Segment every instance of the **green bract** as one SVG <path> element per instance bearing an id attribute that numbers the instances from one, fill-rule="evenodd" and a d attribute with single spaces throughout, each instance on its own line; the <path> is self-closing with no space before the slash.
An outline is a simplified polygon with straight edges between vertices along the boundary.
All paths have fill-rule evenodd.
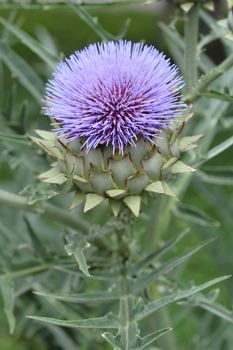
<path id="1" fill-rule="evenodd" d="M 111 147 L 100 147 L 86 153 L 80 141 L 65 142 L 67 140 L 57 139 L 56 133 L 39 130 L 35 131 L 40 138 L 32 136 L 32 140 L 42 147 L 49 155 L 56 159 L 56 162 L 52 164 L 52 168 L 39 176 L 42 181 L 49 183 L 66 186 L 65 190 L 73 191 L 75 195 L 71 208 L 72 208 L 84 202 L 84 212 L 85 212 L 97 206 L 104 201 L 108 201 L 113 211 L 114 215 L 118 215 L 120 208 L 123 203 L 133 212 L 135 216 L 139 215 L 142 200 L 146 200 L 149 192 L 159 195 L 164 194 L 176 197 L 174 193 L 167 181 L 171 174 L 185 173 L 195 171 L 193 168 L 185 164 L 181 159 L 182 153 L 196 146 L 195 143 L 202 135 L 180 137 L 180 133 L 183 127 L 183 124 L 172 133 L 167 131 L 159 134 L 156 138 L 154 144 L 140 140 L 136 141 L 136 146 L 130 146 L 125 149 L 124 155 L 114 154 L 113 156 Z"/>

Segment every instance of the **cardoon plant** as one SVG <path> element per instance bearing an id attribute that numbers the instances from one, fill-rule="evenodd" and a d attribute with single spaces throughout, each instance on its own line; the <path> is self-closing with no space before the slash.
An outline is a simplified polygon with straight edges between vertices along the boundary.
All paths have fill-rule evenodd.
<path id="1" fill-rule="evenodd" d="M 125 23 L 119 35 L 115 36 L 105 30 L 85 8 L 92 5 L 102 8 L 100 3 L 74 5 L 72 1 L 37 4 L 30 0 L 26 9 L 70 9 L 93 29 L 102 41 L 90 44 L 61 59 L 51 36 L 45 30 L 39 42 L 15 24 L 13 15 L 7 20 L 0 18 L 0 23 L 4 28 L 0 45 L 0 58 L 39 104 L 33 121 L 29 122 L 21 96 L 16 97 L 13 88 L 7 108 L 5 96 L 2 102 L 1 111 L 3 126 L 0 138 L 3 142 L 3 158 L 18 179 L 10 184 L 20 195 L 0 189 L 0 203 L 4 206 L 0 228 L 2 234 L 2 252 L 0 281 L 5 313 L 12 333 L 16 327 L 17 338 L 27 338 L 22 347 L 39 349 L 92 350 L 108 349 L 121 350 L 190 350 L 231 350 L 233 317 L 230 310 L 216 302 L 218 290 L 203 293 L 205 289 L 229 278 L 228 259 L 222 262 L 213 246 L 213 232 L 219 229 L 219 218 L 214 220 L 202 211 L 202 201 L 208 200 L 217 207 L 226 225 L 233 224 L 227 209 L 219 205 L 214 191 L 216 185 L 232 185 L 232 169 L 228 166 L 205 167 L 205 163 L 233 145 L 232 135 L 210 148 L 215 135 L 224 134 L 231 124 L 232 98 L 230 91 L 232 72 L 231 12 L 227 15 L 228 6 L 214 1 L 170 1 L 172 17 L 170 26 L 158 21 L 166 43 L 166 55 L 154 45 L 124 39 L 129 23 Z M 44 70 L 37 66 L 33 69 L 11 46 L 11 36 L 16 37 L 44 62 Z M 217 67 L 204 49 L 218 38 L 224 47 L 226 57 Z M 207 270 L 206 256 L 211 257 L 211 275 L 199 283 L 191 267 L 186 267 L 189 258 L 197 253 L 200 258 L 193 263 L 200 272 Z M 176 250 L 196 242 L 200 237 L 202 242 L 182 253 Z M 23 209 L 13 217 L 8 215 L 7 206 Z M 199 35 L 201 19 L 205 33 L 209 25 L 211 29 L 207 36 Z M 195 208 L 195 190 L 202 199 Z M 34 102 L 29 101 L 30 114 L 35 109 Z M 7 9 L 19 6 L 13 3 L 3 5 Z M 218 24 L 213 17 L 218 15 L 222 20 Z M 194 310 L 197 306 L 203 309 L 200 314 Z M 181 321 L 185 332 L 180 332 L 179 325 Z M 102 5 L 117 5 L 116 1 Z M 46 79 L 43 83 L 37 72 Z M 199 251 L 203 248 L 205 252 L 202 257 Z M 19 232 L 11 238 L 10 232 Z M 209 337 L 202 336 L 208 330 Z M 165 234 L 169 241 L 163 241 Z M 222 74 L 227 71 L 225 79 Z"/>

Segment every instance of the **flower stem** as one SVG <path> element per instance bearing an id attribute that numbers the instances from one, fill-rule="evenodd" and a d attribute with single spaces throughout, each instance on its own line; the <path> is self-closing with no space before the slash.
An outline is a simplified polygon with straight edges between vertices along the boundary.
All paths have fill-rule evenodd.
<path id="1" fill-rule="evenodd" d="M 184 68 L 184 76 L 186 85 L 185 86 L 186 94 L 190 93 L 192 89 L 195 85 L 197 78 L 197 47 L 198 39 L 199 17 L 199 5 L 197 4 L 190 9 L 185 18 L 185 45 Z"/>
<path id="2" fill-rule="evenodd" d="M 120 341 L 121 349 L 128 350 L 133 350 L 136 346 L 138 329 L 137 328 L 137 323 L 133 315 L 134 297 L 129 291 L 129 284 L 128 271 L 127 266 L 130 259 L 130 253 L 129 244 L 132 240 L 133 228 L 132 230 L 133 221 L 134 219 L 129 211 L 122 212 L 119 218 L 121 224 L 116 232 L 118 244 L 118 252 L 120 260 L 121 270 L 120 286 L 120 290 L 121 296 L 120 295 L 119 316 L 119 329 Z"/>

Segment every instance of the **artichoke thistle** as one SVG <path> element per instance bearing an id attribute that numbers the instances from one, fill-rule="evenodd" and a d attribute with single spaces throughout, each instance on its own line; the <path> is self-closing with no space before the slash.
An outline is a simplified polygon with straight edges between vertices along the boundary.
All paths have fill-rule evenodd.
<path id="1" fill-rule="evenodd" d="M 75 193 L 75 198 L 72 207 L 84 202 L 84 212 L 94 208 L 105 200 L 109 202 L 114 214 L 117 215 L 123 202 L 137 216 L 139 215 L 141 202 L 150 192 L 175 196 L 167 181 L 169 174 L 194 171 L 191 167 L 183 163 L 180 159 L 182 153 L 191 147 L 200 136 L 195 136 L 180 138 L 179 134 L 183 126 L 181 122 L 175 130 L 175 118 L 182 116 L 186 106 L 180 100 L 180 93 L 183 83 L 176 67 L 161 53 L 153 47 L 124 41 L 90 45 L 85 49 L 72 55 L 65 61 L 59 64 L 52 78 L 47 85 L 45 101 L 44 113 L 53 118 L 55 130 L 51 132 L 37 130 L 39 137 L 31 137 L 34 141 L 45 149 L 56 161 L 50 170 L 39 176 L 43 181 L 65 186 L 66 189 Z"/>

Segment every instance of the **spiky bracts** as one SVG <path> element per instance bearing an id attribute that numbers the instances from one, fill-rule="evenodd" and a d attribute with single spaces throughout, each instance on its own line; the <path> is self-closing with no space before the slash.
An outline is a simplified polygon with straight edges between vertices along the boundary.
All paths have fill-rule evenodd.
<path id="1" fill-rule="evenodd" d="M 40 145 L 48 154 L 57 159 L 50 170 L 40 175 L 40 179 L 46 182 L 66 186 L 66 189 L 74 192 L 74 199 L 71 205 L 72 208 L 82 203 L 84 212 L 85 212 L 97 206 L 104 201 L 109 203 L 115 215 L 117 215 L 122 205 L 126 205 L 133 212 L 135 216 L 139 215 L 141 201 L 151 193 L 158 195 L 165 194 L 171 196 L 176 196 L 167 181 L 171 174 L 194 172 L 193 168 L 185 164 L 181 159 L 182 153 L 194 147 L 196 142 L 202 135 L 180 137 L 179 133 L 181 126 L 173 134 L 170 132 L 163 132 L 160 138 L 155 138 L 153 143 L 148 142 L 141 139 L 136 142 L 136 146 L 126 146 L 124 155 L 114 154 L 113 156 L 111 147 L 99 147 L 87 153 L 82 149 L 82 145 L 80 141 L 73 141 L 65 144 L 61 139 L 57 139 L 55 133 L 38 130 L 36 132 L 40 137 L 32 137 L 33 141 Z"/>
<path id="2" fill-rule="evenodd" d="M 83 50 L 76 52 L 59 65 L 47 85 L 46 90 L 44 113 L 53 118 L 58 128 L 54 130 L 63 138 L 64 142 L 82 139 L 83 145 L 87 152 L 100 146 L 110 146 L 113 154 L 117 153 L 124 154 L 126 146 L 135 144 L 138 139 L 154 142 L 154 137 L 169 126 L 170 121 L 175 117 L 180 116 L 186 106 L 179 101 L 180 93 L 183 83 L 176 66 L 154 47 L 128 41 L 120 41 L 95 44 L 89 46 Z"/>

